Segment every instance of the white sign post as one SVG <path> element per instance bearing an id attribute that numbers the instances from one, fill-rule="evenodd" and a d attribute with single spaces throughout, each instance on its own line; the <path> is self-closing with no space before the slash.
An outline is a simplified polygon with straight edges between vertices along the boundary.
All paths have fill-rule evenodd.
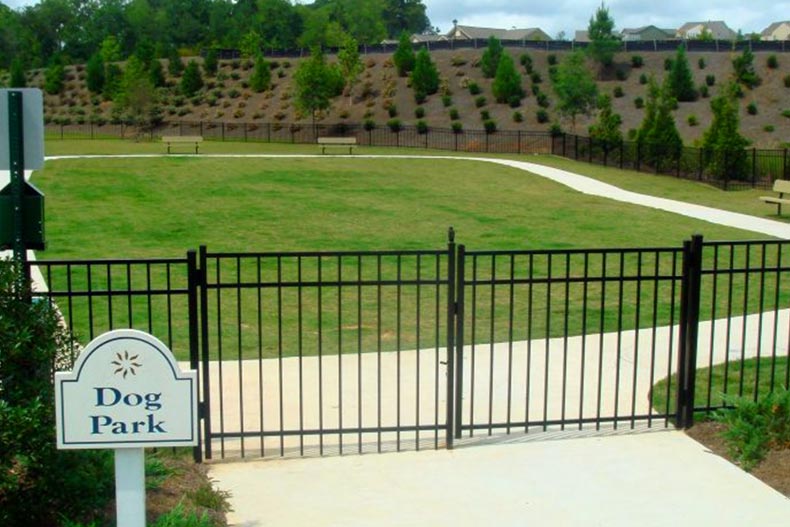
<path id="1" fill-rule="evenodd" d="M 91 341 L 78 358 L 72 372 L 60 372 L 55 374 L 57 443 L 59 449 L 115 448 L 117 527 L 145 527 L 144 447 L 195 446 L 198 441 L 197 396 L 197 373 L 193 370 L 182 372 L 168 347 L 153 336 L 143 332 L 128 329 L 110 331 Z"/>

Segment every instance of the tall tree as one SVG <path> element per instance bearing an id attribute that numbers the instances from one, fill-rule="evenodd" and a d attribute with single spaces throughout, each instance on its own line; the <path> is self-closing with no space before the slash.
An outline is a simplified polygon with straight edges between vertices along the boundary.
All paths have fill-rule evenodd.
<path id="1" fill-rule="evenodd" d="M 420 34 L 431 27 L 429 19 L 426 14 L 426 7 L 421 0 L 385 0 L 384 19 L 388 36 L 394 37 L 404 32 Z"/>
<path id="2" fill-rule="evenodd" d="M 761 84 L 761 79 L 754 69 L 754 56 L 750 49 L 747 46 L 740 55 L 734 58 L 732 62 L 734 70 L 734 74 L 737 82 L 751 89 L 752 89 Z"/>
<path id="3" fill-rule="evenodd" d="M 313 129 L 315 130 L 316 113 L 329 108 L 331 104 L 331 99 L 341 93 L 344 83 L 338 67 L 327 64 L 324 56 L 320 48 L 313 48 L 309 59 L 302 61 L 294 75 L 295 87 L 295 101 L 298 109 L 311 114 L 313 123 Z"/>
<path id="4" fill-rule="evenodd" d="M 698 95 L 694 82 L 685 51 L 685 45 L 681 44 L 677 49 L 675 58 L 672 62 L 672 66 L 667 79 L 667 87 L 669 91 L 669 95 L 681 102 L 691 102 L 696 100 Z"/>
<path id="5" fill-rule="evenodd" d="M 358 43 L 352 36 L 347 36 L 344 40 L 341 48 L 338 52 L 338 63 L 345 82 L 345 86 L 349 99 L 349 106 L 351 103 L 351 92 L 364 68 L 363 64 L 360 57 Z"/>
<path id="6" fill-rule="evenodd" d="M 207 75 L 208 76 L 212 77 L 216 75 L 218 67 L 218 55 L 216 47 L 211 47 L 207 50 L 206 54 L 203 67 Z"/>
<path id="7" fill-rule="evenodd" d="M 187 97 L 193 97 L 203 86 L 203 80 L 199 65 L 195 60 L 190 60 L 185 69 L 181 81 L 180 86 L 182 94 Z"/>
<path id="8" fill-rule="evenodd" d="M 668 161 L 677 162 L 683 143 L 676 126 L 672 112 L 676 102 L 666 81 L 663 87 L 658 86 L 655 79 L 651 77 L 648 84 L 648 96 L 645 115 L 637 135 L 637 141 L 641 157 L 647 163 L 657 166 Z"/>
<path id="9" fill-rule="evenodd" d="M 265 60 L 264 56 L 259 54 L 256 58 L 253 71 L 250 77 L 250 87 L 256 92 L 260 93 L 268 89 L 271 84 L 271 65 Z"/>
<path id="10" fill-rule="evenodd" d="M 156 102 L 156 94 L 154 86 L 146 72 L 145 64 L 135 56 L 132 56 L 127 62 L 123 75 L 119 92 L 116 102 L 141 129 L 146 129 L 150 124 L 150 118 Z"/>
<path id="11" fill-rule="evenodd" d="M 603 2 L 600 7 L 596 10 L 595 15 L 590 19 L 588 27 L 588 36 L 590 41 L 587 51 L 590 57 L 599 63 L 603 69 L 610 67 L 613 63 L 614 54 L 620 48 L 620 38 L 614 31 L 614 19 L 609 15 L 609 10 Z"/>
<path id="12" fill-rule="evenodd" d="M 101 93 L 104 86 L 105 76 L 105 66 L 100 53 L 94 53 L 89 60 L 86 66 L 86 83 L 89 90 L 94 93 Z"/>
<path id="13" fill-rule="evenodd" d="M 500 59 L 503 53 L 503 48 L 501 42 L 495 36 L 489 36 L 487 46 L 482 55 L 480 63 L 481 70 L 485 78 L 494 78 L 496 74 Z"/>
<path id="14" fill-rule="evenodd" d="M 607 153 L 617 146 L 622 142 L 622 133 L 620 129 L 622 122 L 621 116 L 613 111 L 611 98 L 607 93 L 598 97 L 597 106 L 599 111 L 598 115 L 597 122 L 589 128 L 590 138 L 603 148 Z"/>
<path id="15" fill-rule="evenodd" d="M 750 142 L 739 134 L 738 101 L 735 86 L 731 84 L 718 96 L 710 102 L 713 113 L 713 118 L 710 126 L 703 136 L 703 144 L 708 168 L 715 177 L 726 180 L 735 180 L 746 179 L 748 171 L 746 148 Z"/>
<path id="16" fill-rule="evenodd" d="M 521 81 L 521 76 L 515 66 L 513 59 L 509 54 L 506 53 L 501 56 L 496 72 L 495 78 L 492 84 L 492 91 L 498 103 L 508 103 L 512 106 L 518 106 L 525 93 Z"/>
<path id="17" fill-rule="evenodd" d="M 439 75 L 436 66 L 433 62 L 429 53 L 425 47 L 419 50 L 416 57 L 414 69 L 411 75 L 411 83 L 416 97 L 418 101 L 429 95 L 437 93 L 439 85 Z"/>
<path id="18" fill-rule="evenodd" d="M 415 55 L 409 34 L 405 31 L 401 33 L 398 46 L 393 55 L 393 62 L 397 70 L 399 76 L 404 77 L 408 75 L 414 67 L 415 63 Z"/>
<path id="19" fill-rule="evenodd" d="M 63 90 L 65 78 L 65 70 L 62 59 L 59 55 L 54 57 L 45 72 L 45 91 L 50 94 L 55 94 L 59 93 Z"/>
<path id="20" fill-rule="evenodd" d="M 10 73 L 10 77 L 9 88 L 23 88 L 27 86 L 25 71 L 21 60 L 17 58 L 11 62 Z"/>
<path id="21" fill-rule="evenodd" d="M 590 72 L 585 63 L 585 57 L 582 51 L 576 51 L 565 56 L 558 66 L 556 73 L 552 78 L 553 86 L 559 100 L 557 108 L 562 115 L 570 117 L 572 122 L 572 131 L 575 131 L 575 120 L 577 115 L 581 114 L 588 115 L 595 106 L 597 100 L 598 88 Z"/>

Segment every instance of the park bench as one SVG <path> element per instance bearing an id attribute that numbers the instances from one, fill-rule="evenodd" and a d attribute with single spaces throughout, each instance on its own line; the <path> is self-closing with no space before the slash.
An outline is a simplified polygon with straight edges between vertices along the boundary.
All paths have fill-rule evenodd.
<path id="1" fill-rule="evenodd" d="M 779 180 L 779 179 L 774 182 L 773 191 L 779 194 L 776 196 L 762 196 L 758 198 L 765 203 L 777 205 L 777 214 L 781 215 L 782 211 L 782 205 L 790 205 L 790 199 L 786 198 L 784 194 L 790 194 L 790 181 L 786 180 Z"/>
<path id="2" fill-rule="evenodd" d="M 199 144 L 203 141 L 203 137 L 199 136 L 163 136 L 161 140 L 167 144 L 167 153 L 171 154 L 171 149 L 183 145 L 190 145 L 194 145 L 195 154 L 199 154 Z"/>
<path id="3" fill-rule="evenodd" d="M 326 154 L 326 149 L 335 147 L 344 149 L 348 148 L 349 155 L 353 153 L 353 149 L 356 147 L 357 143 L 356 137 L 320 137 L 316 140 L 321 149 L 322 154 Z"/>

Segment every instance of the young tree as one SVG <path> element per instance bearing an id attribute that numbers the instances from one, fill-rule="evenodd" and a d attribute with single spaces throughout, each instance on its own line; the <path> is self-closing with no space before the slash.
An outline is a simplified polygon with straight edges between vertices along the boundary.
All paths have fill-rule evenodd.
<path id="1" fill-rule="evenodd" d="M 19 58 L 15 58 L 11 63 L 10 70 L 10 77 L 9 88 L 22 88 L 26 87 L 26 80 L 25 71 L 22 62 Z"/>
<path id="2" fill-rule="evenodd" d="M 399 76 L 404 77 L 408 75 L 414 68 L 416 59 L 412 44 L 411 43 L 409 34 L 404 31 L 400 37 L 398 46 L 393 55 L 393 62 L 397 70 Z"/>
<path id="3" fill-rule="evenodd" d="M 681 102 L 691 102 L 696 100 L 698 95 L 686 55 L 685 50 L 685 45 L 681 44 L 677 49 L 675 58 L 672 62 L 672 66 L 667 79 L 669 95 Z"/>
<path id="4" fill-rule="evenodd" d="M 524 97 L 525 93 L 521 83 L 521 76 L 516 68 L 512 57 L 508 54 L 503 54 L 500 59 L 496 72 L 495 78 L 492 84 L 492 91 L 498 103 L 509 103 L 513 106 L 517 106 L 521 99 Z"/>
<path id="5" fill-rule="evenodd" d="M 588 115 L 596 104 L 598 91 L 597 86 L 589 70 L 586 66 L 583 52 L 577 51 L 567 55 L 558 65 L 556 73 L 552 78 L 553 86 L 559 100 L 557 108 L 562 115 L 570 117 L 572 122 L 572 131 L 575 131 L 575 117 L 580 114 Z"/>
<path id="6" fill-rule="evenodd" d="M 105 77 L 105 66 L 100 53 L 94 53 L 86 64 L 86 84 L 89 90 L 93 93 L 100 93 L 104 87 Z"/>
<path id="7" fill-rule="evenodd" d="M 622 133 L 620 129 L 622 122 L 621 116 L 613 111 L 611 99 L 609 95 L 604 94 L 599 97 L 597 102 L 597 106 L 599 110 L 597 122 L 591 126 L 589 130 L 590 138 L 603 148 L 606 154 L 622 142 Z"/>
<path id="8" fill-rule="evenodd" d="M 203 67 L 207 75 L 208 76 L 212 77 L 216 75 L 218 67 L 217 48 L 212 47 L 207 50 L 205 59 Z"/>
<path id="9" fill-rule="evenodd" d="M 426 48 L 422 47 L 417 54 L 414 69 L 411 75 L 411 82 L 415 95 L 418 100 L 432 94 L 437 93 L 439 86 L 439 75 L 437 69 L 430 56 Z"/>
<path id="10" fill-rule="evenodd" d="M 104 63 L 116 62 L 121 60 L 121 49 L 120 44 L 114 35 L 109 35 L 102 41 L 100 50 L 99 52 Z"/>
<path id="11" fill-rule="evenodd" d="M 703 147 L 705 151 L 706 163 L 709 169 L 716 178 L 727 180 L 746 179 L 748 171 L 746 148 L 750 142 L 739 134 L 738 102 L 734 85 L 730 85 L 724 92 L 711 101 L 713 117 L 710 127 L 703 135 Z"/>
<path id="12" fill-rule="evenodd" d="M 321 49 L 317 47 L 312 49 L 310 59 L 302 61 L 294 75 L 295 89 L 295 100 L 297 108 L 312 115 L 313 127 L 315 131 L 316 113 L 321 110 L 325 110 L 330 107 L 332 98 L 342 93 L 344 81 L 338 67 L 327 64 Z"/>
<path id="13" fill-rule="evenodd" d="M 364 68 L 359 53 L 359 47 L 357 41 L 352 37 L 347 35 L 344 39 L 341 49 L 338 52 L 338 63 L 345 82 L 345 89 L 349 98 L 349 107 L 351 103 L 351 92 Z"/>
<path id="14" fill-rule="evenodd" d="M 156 94 L 154 86 L 146 72 L 144 63 L 133 55 L 127 62 L 123 75 L 119 92 L 115 101 L 142 130 L 150 124 L 150 117 L 156 102 Z"/>
<path id="15" fill-rule="evenodd" d="M 155 88 L 162 87 L 166 86 L 166 81 L 162 64 L 158 59 L 154 59 L 151 63 L 148 68 L 149 78 L 152 84 Z"/>
<path id="16" fill-rule="evenodd" d="M 675 105 L 675 100 L 668 86 L 668 80 L 663 88 L 660 88 L 651 76 L 648 85 L 648 99 L 646 105 L 645 117 L 637 134 L 637 141 L 641 157 L 646 163 L 658 166 L 666 160 L 671 160 L 676 162 L 683 145 L 682 140 L 676 126 L 672 112 Z"/>
<path id="17" fill-rule="evenodd" d="M 190 60 L 185 69 L 180 84 L 182 94 L 187 97 L 191 97 L 203 87 L 203 81 L 199 66 L 197 62 L 193 60 Z"/>
<path id="18" fill-rule="evenodd" d="M 493 35 L 489 37 L 487 47 L 482 55 L 480 63 L 481 70 L 485 78 L 494 78 L 496 74 L 500 59 L 503 53 L 503 48 L 501 42 Z"/>
<path id="19" fill-rule="evenodd" d="M 761 84 L 761 79 L 755 71 L 753 62 L 754 60 L 754 54 L 746 47 L 743 51 L 741 55 L 733 59 L 732 63 L 733 65 L 735 77 L 737 82 L 751 89 L 752 89 Z"/>
<path id="20" fill-rule="evenodd" d="M 248 57 L 256 56 L 261 53 L 263 46 L 263 39 L 255 30 L 251 30 L 243 36 L 239 45 L 240 50 L 243 56 Z"/>
<path id="21" fill-rule="evenodd" d="M 596 11 L 595 16 L 590 19 L 588 27 L 588 34 L 590 42 L 587 51 L 590 57 L 601 65 L 602 69 L 610 67 L 613 63 L 614 53 L 620 48 L 620 41 L 619 36 L 614 33 L 614 20 L 609 14 L 608 9 L 603 2 Z"/>
<path id="22" fill-rule="evenodd" d="M 102 91 L 103 97 L 107 100 L 114 100 L 120 91 L 123 72 L 117 64 L 113 63 L 106 64 L 104 86 Z"/>
<path id="23" fill-rule="evenodd" d="M 263 55 L 257 55 L 253 71 L 250 78 L 250 87 L 256 92 L 260 93 L 268 89 L 271 83 L 271 66 L 265 59 Z"/>
<path id="24" fill-rule="evenodd" d="M 45 91 L 50 94 L 56 94 L 61 92 L 64 86 L 65 70 L 62 61 L 60 57 L 55 57 L 45 72 Z"/>
<path id="25" fill-rule="evenodd" d="M 180 56 L 176 47 L 170 46 L 167 51 L 168 66 L 168 70 L 171 76 L 177 77 L 177 76 L 181 75 L 184 70 L 184 66 Z"/>

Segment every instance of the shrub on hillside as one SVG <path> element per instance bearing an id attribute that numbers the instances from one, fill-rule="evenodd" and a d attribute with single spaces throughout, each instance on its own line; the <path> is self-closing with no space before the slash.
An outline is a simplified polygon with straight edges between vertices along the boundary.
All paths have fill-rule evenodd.
<path id="1" fill-rule="evenodd" d="M 631 66 L 634 68 L 640 68 L 643 66 L 644 62 L 643 57 L 639 55 L 633 55 L 631 58 Z"/>

